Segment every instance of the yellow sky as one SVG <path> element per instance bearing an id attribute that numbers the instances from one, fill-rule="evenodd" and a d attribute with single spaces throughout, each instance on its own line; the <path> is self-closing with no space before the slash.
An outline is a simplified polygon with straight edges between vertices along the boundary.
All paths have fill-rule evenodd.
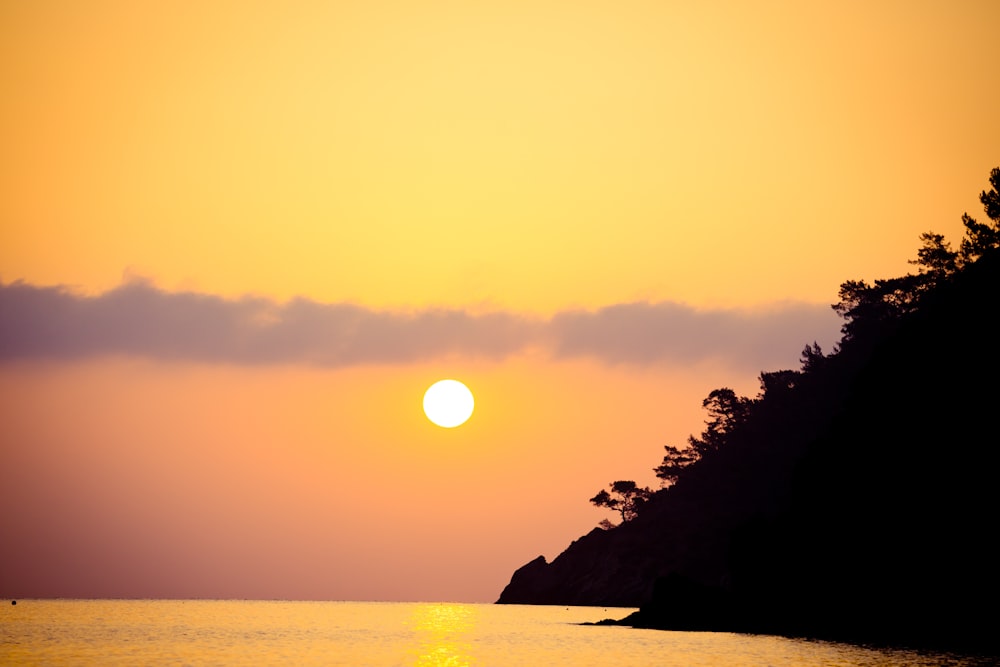
<path id="1" fill-rule="evenodd" d="M 957 230 L 1000 146 L 993 28 L 1000 18 L 996 3 L 605 3 L 601 2 L 235 3 L 32 2 L 2 4 L 0 72 L 5 102 L 0 113 L 0 221 L 0 277 L 99 290 L 117 285 L 125 272 L 147 276 L 168 289 L 354 301 L 376 306 L 491 305 L 542 312 L 643 298 L 735 305 L 789 299 L 829 302 L 844 278 L 902 270 L 920 231 Z"/>
<path id="2" fill-rule="evenodd" d="M 0 324 L 0 469 L 16 472 L 0 488 L 0 544 L 19 544 L 0 553 L 0 595 L 112 595 L 494 600 L 514 568 L 542 553 L 551 557 L 606 515 L 585 502 L 605 484 L 625 476 L 650 484 L 664 444 L 679 445 L 702 428 L 701 398 L 720 385 L 753 395 L 758 371 L 794 366 L 802 344 L 835 339 L 837 323 L 821 319 L 843 280 L 901 275 L 928 229 L 958 240 L 962 211 L 976 215 L 990 168 L 1000 165 L 997 2 L 610 2 L 566 1 L 178 2 L 0 0 L 0 300 Z M 431 426 L 419 412 L 423 390 L 440 377 L 462 378 L 476 392 L 477 410 L 467 425 L 448 431 Z M 59 298 L 40 287 L 70 286 Z"/>

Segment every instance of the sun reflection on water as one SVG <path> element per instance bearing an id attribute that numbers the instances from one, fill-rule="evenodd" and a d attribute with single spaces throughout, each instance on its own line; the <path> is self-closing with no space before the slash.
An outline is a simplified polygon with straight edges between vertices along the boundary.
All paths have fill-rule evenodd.
<path id="1" fill-rule="evenodd" d="M 414 664 L 418 667 L 467 667 L 473 664 L 472 645 L 467 639 L 476 626 L 478 618 L 477 610 L 471 606 L 459 604 L 436 603 L 416 606 L 409 622 L 415 633 Z"/>

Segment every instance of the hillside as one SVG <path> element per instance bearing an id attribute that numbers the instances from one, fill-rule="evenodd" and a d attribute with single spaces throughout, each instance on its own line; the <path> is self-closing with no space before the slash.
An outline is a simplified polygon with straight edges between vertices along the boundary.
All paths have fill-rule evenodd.
<path id="1" fill-rule="evenodd" d="M 919 273 L 869 284 L 853 281 L 843 284 L 837 309 L 844 317 L 843 339 L 830 355 L 807 345 L 800 370 L 761 373 L 761 394 L 718 409 L 724 416 L 691 443 L 700 455 L 646 501 L 632 520 L 581 537 L 549 564 L 540 557 L 515 572 L 498 603 L 572 604 L 642 606 L 626 623 L 644 627 L 749 631 L 929 645 L 996 648 L 992 615 L 980 613 L 978 600 L 990 605 L 1000 591 L 993 540 L 999 505 L 994 473 L 1000 374 L 1000 328 L 995 317 L 1000 293 L 1000 171 L 991 173 L 992 190 L 980 195 L 992 225 L 982 225 L 965 215 L 967 234 L 956 252 L 938 235 L 926 234 L 916 263 Z"/>

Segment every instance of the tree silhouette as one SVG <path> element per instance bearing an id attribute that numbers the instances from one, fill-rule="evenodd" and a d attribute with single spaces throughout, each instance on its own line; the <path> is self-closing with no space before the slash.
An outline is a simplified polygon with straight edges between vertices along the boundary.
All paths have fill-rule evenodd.
<path id="1" fill-rule="evenodd" d="M 953 274 L 958 268 L 959 264 L 959 254 L 952 250 L 949 243 L 945 240 L 943 235 L 931 232 L 927 232 L 919 236 L 924 245 L 918 250 L 918 258 L 909 262 L 918 266 L 921 274 L 930 274 L 936 281 Z"/>
<path id="2" fill-rule="evenodd" d="M 648 487 L 638 487 L 633 480 L 619 480 L 610 484 L 610 491 L 602 490 L 589 501 L 600 507 L 604 507 L 620 513 L 623 522 L 629 521 L 637 516 L 641 508 L 653 493 Z"/>
<path id="3" fill-rule="evenodd" d="M 991 171 L 990 182 L 993 187 L 990 191 L 981 191 L 980 200 L 988 217 L 993 223 L 992 225 L 980 223 L 967 214 L 963 214 L 963 223 L 966 228 L 966 234 L 961 243 L 961 257 L 964 262 L 971 262 L 993 249 L 1000 247 L 1000 191 L 1000 168 L 995 168 Z"/>
<path id="4" fill-rule="evenodd" d="M 745 397 L 740 397 L 729 387 L 712 390 L 702 403 L 712 419 L 706 423 L 706 428 L 699 439 L 693 436 L 689 437 L 689 443 L 698 456 L 703 456 L 719 449 L 732 431 L 747 420 L 753 401 Z"/>
<path id="5" fill-rule="evenodd" d="M 677 482 L 681 475 L 683 470 L 700 458 L 695 448 L 689 447 L 682 449 L 669 445 L 664 445 L 666 453 L 661 464 L 654 469 L 656 476 L 662 480 L 665 486 L 671 485 Z"/>
<path id="6" fill-rule="evenodd" d="M 919 273 L 892 278 L 875 280 L 873 284 L 856 280 L 845 281 L 840 287 L 839 302 L 832 307 L 846 321 L 842 328 L 844 344 L 867 337 L 873 332 L 878 332 L 886 324 L 916 311 L 923 297 L 984 256 L 1000 248 L 1000 168 L 994 168 L 990 175 L 991 189 L 982 191 L 979 198 L 991 223 L 981 223 L 966 213 L 961 218 L 966 231 L 958 251 L 953 251 L 943 235 L 932 232 L 923 233 L 920 238 L 923 244 L 916 259 L 909 263 L 919 266 Z"/>

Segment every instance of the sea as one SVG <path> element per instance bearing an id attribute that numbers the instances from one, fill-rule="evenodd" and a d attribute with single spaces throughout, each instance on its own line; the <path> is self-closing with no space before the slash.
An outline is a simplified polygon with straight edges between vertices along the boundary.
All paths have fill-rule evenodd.
<path id="1" fill-rule="evenodd" d="M 728 633 L 643 630 L 620 626 L 585 625 L 608 618 L 621 618 L 634 610 L 617 608 L 438 603 L 185 600 L 26 600 L 0 608 L 0 665 L 266 665 L 490 667 L 606 666 L 623 667 L 671 666 L 696 667 L 810 666 L 823 667 L 982 666 L 999 664 L 992 657 L 862 646 L 835 642 Z"/>

